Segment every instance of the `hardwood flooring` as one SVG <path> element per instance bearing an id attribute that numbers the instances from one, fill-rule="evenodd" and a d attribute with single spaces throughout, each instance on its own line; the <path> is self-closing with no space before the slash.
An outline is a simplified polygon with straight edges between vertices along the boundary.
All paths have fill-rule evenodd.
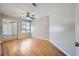
<path id="1" fill-rule="evenodd" d="M 2 42 L 11 40 L 15 40 L 16 39 L 17 41 L 17 37 L 19 39 L 23 39 L 31 37 L 31 34 L 29 33 L 25 33 L 27 34 L 18 34 L 18 36 L 16 35 L 6 35 L 0 36 L 0 41 Z"/>
<path id="2" fill-rule="evenodd" d="M 4 56 L 64 56 L 66 55 L 62 52 L 52 44 L 47 40 L 37 39 L 32 38 L 28 38 L 26 39 L 16 40 L 12 40 L 5 42 L 4 41 L 1 45 L 1 52 L 3 53 L 0 53 Z"/>

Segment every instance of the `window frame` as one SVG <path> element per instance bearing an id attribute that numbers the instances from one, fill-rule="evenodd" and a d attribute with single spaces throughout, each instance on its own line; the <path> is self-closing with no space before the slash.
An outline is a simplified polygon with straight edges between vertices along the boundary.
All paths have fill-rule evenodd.
<path id="1" fill-rule="evenodd" d="M 22 28 L 21 32 L 23 33 L 30 33 L 31 31 L 31 21 L 27 20 L 24 20 L 20 23 L 22 24 L 21 28 Z M 23 22 L 26 23 L 29 23 L 29 27 L 30 25 L 29 29 L 26 29 L 27 25 L 28 24 L 25 24 L 25 29 L 23 29 Z M 24 31 L 25 32 L 23 32 L 23 31 Z"/>

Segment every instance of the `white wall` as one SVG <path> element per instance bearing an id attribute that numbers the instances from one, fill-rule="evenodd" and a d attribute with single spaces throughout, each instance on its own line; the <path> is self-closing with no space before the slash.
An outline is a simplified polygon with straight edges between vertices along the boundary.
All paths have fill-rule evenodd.
<path id="1" fill-rule="evenodd" d="M 47 16 L 43 17 L 42 17 L 39 19 L 32 21 L 32 30 L 31 28 L 32 32 L 32 37 L 35 38 L 43 39 L 48 40 L 49 39 L 48 35 L 49 37 L 49 17 Z"/>
<path id="2" fill-rule="evenodd" d="M 2 37 L 1 39 L 2 32 L 2 19 L 0 14 L 0 44 L 1 42 Z M 0 56 L 1 54 L 1 43 L 0 45 Z"/>
<path id="3" fill-rule="evenodd" d="M 75 8 L 74 4 L 61 4 L 63 5 L 59 5 L 55 6 L 55 8 L 51 11 L 53 11 L 50 15 L 50 24 L 49 22 L 50 26 L 49 24 L 50 28 L 50 35 L 49 33 L 50 37 L 50 39 L 59 49 L 60 47 L 60 51 L 61 49 L 65 54 L 70 55 L 75 55 L 75 49 L 74 42 L 75 38 L 74 25 L 74 20 L 75 22 L 74 18 L 75 14 L 74 16 L 75 12 Z"/>
<path id="4" fill-rule="evenodd" d="M 33 10 L 35 11 L 37 16 L 39 17 L 43 17 L 48 15 L 49 17 L 49 40 L 61 50 L 68 55 L 75 55 L 75 51 L 74 40 L 75 39 L 74 35 L 75 37 L 74 33 L 75 35 L 74 30 L 74 23 L 75 9 L 75 4 L 40 4 Z"/>
<path id="5" fill-rule="evenodd" d="M 0 14 L 0 42 L 2 38 L 1 39 L 2 31 L 2 18 Z"/>
<path id="6" fill-rule="evenodd" d="M 0 34 L 1 36 L 1 31 L 2 23 L 1 14 L 0 16 Z"/>
<path id="7" fill-rule="evenodd" d="M 75 42 L 79 42 L 79 4 L 76 4 L 76 8 L 75 13 L 76 11 L 75 16 L 75 20 L 76 18 L 75 25 L 75 35 L 76 33 L 75 38 Z M 79 47 L 76 47 L 76 55 L 78 55 L 79 57 Z"/>

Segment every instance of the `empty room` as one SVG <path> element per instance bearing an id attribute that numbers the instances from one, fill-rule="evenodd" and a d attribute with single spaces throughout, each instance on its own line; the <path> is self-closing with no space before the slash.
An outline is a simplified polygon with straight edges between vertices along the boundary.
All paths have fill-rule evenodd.
<path id="1" fill-rule="evenodd" d="M 78 33 L 79 31 L 79 4 L 77 3 L 0 3 L 0 56 L 79 56 L 79 35 L 78 37 L 79 33 Z"/>

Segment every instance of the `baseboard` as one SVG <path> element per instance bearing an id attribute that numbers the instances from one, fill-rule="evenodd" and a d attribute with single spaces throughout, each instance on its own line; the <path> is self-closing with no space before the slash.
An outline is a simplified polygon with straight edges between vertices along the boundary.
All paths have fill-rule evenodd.
<path id="1" fill-rule="evenodd" d="M 70 56 L 68 53 L 63 50 L 56 44 L 50 40 L 49 39 L 50 42 L 63 52 L 65 55 Z"/>

